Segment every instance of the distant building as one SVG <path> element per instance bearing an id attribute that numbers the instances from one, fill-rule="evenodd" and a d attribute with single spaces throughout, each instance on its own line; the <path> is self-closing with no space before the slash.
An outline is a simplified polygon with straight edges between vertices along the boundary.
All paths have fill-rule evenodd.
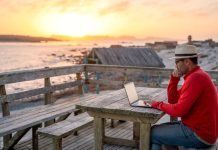
<path id="1" fill-rule="evenodd" d="M 190 34 L 188 37 L 188 44 L 192 44 L 192 36 Z"/>
<path id="2" fill-rule="evenodd" d="M 108 48 L 93 48 L 88 56 L 89 63 L 93 63 L 93 61 L 98 62 L 98 64 L 111 65 L 134 66 L 147 67 L 165 67 L 163 63 L 161 58 L 156 54 L 156 52 L 151 49 L 147 48 L 143 48 L 127 47 L 113 47 L 115 46 Z"/>
<path id="3" fill-rule="evenodd" d="M 92 64 L 113 65 L 126 66 L 147 67 L 158 67 L 162 68 L 166 66 L 162 63 L 162 59 L 158 56 L 154 50 L 148 48 L 134 47 L 116 47 L 110 48 L 112 47 L 108 48 L 93 48 L 89 54 L 88 55 L 88 59 L 87 57 L 86 63 Z M 147 83 L 156 82 L 160 82 L 162 78 L 158 77 L 151 77 L 151 75 L 147 75 L 139 72 L 135 72 L 134 74 L 128 75 L 127 80 L 130 81 L 134 79 L 134 81 L 143 81 Z M 108 80 L 112 79 L 113 80 L 122 80 L 123 82 L 123 74 L 118 71 L 119 72 L 109 72 L 103 73 L 99 72 L 98 74 L 100 79 L 104 79 L 105 78 Z"/>
<path id="4" fill-rule="evenodd" d="M 198 41 L 196 40 L 192 40 L 192 36 L 190 35 L 188 36 L 188 40 L 187 44 L 196 45 L 194 46 L 201 47 L 213 47 L 211 48 L 218 46 L 218 42 L 217 44 L 214 40 L 213 42 L 213 39 L 208 39 L 203 41 L 199 40 Z"/>
<path id="5" fill-rule="evenodd" d="M 151 48 L 155 50 L 170 49 L 172 49 L 176 47 L 178 43 L 176 42 L 178 41 L 164 41 L 162 42 L 158 42 L 150 43 L 146 43 L 146 45 L 145 46 L 149 48 Z"/>
<path id="6" fill-rule="evenodd" d="M 124 46 L 120 45 L 111 45 L 110 48 L 122 48 Z"/>

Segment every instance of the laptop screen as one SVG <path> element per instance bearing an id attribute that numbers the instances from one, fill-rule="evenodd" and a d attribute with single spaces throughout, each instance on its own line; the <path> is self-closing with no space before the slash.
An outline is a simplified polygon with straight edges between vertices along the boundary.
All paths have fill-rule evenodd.
<path id="1" fill-rule="evenodd" d="M 138 98 L 138 97 L 135 86 L 133 82 L 129 82 L 131 83 L 124 84 L 124 87 L 126 91 L 126 93 L 130 103 L 131 104 L 139 99 Z"/>

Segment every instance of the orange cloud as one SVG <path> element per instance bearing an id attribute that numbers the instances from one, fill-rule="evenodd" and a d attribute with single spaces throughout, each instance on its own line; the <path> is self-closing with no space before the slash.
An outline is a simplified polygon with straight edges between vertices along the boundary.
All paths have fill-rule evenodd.
<path id="1" fill-rule="evenodd" d="M 124 11 L 128 10 L 128 9 L 130 6 L 130 2 L 128 1 L 124 1 L 122 2 L 117 3 L 110 5 L 109 5 L 99 11 L 98 13 L 100 16 L 104 16 L 108 14 L 115 13 L 120 13 Z"/>

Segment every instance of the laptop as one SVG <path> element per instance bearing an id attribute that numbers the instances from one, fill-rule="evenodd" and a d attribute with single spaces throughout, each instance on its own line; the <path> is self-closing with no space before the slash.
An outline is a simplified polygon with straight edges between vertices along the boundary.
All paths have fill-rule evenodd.
<path id="1" fill-rule="evenodd" d="M 133 82 L 129 82 L 131 83 L 124 84 L 124 86 L 128 99 L 130 106 L 137 107 L 151 107 L 151 105 L 147 103 L 146 105 L 144 102 L 146 100 L 139 99 L 135 86 Z"/>

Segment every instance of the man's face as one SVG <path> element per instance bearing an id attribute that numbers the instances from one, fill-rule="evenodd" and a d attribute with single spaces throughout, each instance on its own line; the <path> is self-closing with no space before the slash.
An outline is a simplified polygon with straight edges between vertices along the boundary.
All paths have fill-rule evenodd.
<path id="1" fill-rule="evenodd" d="M 186 60 L 188 59 L 176 59 L 175 61 L 176 67 L 178 71 L 180 76 L 182 76 L 186 74 L 187 72 L 188 74 L 188 68 L 186 64 Z"/>

